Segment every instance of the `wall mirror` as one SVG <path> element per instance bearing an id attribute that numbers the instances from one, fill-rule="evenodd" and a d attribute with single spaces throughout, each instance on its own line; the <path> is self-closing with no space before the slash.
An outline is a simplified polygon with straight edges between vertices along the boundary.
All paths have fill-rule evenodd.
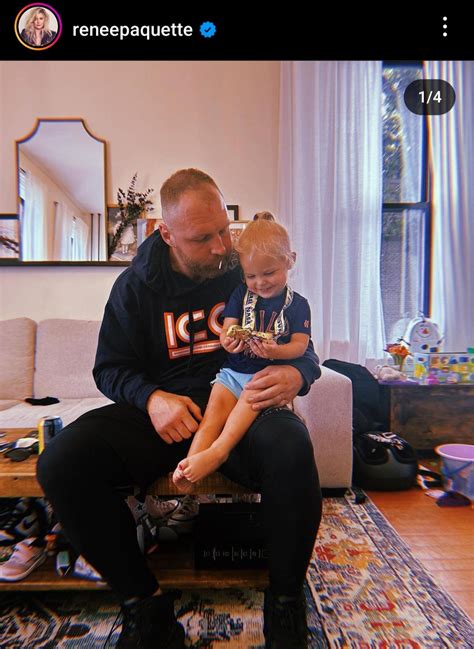
<path id="1" fill-rule="evenodd" d="M 16 142 L 20 247 L 19 262 L 103 262 L 107 261 L 106 214 L 105 141 L 92 134 L 82 119 L 38 119 L 32 133 Z"/>

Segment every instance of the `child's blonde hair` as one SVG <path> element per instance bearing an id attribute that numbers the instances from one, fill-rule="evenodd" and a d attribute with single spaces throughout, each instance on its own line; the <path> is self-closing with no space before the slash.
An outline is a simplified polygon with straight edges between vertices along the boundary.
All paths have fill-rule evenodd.
<path id="1" fill-rule="evenodd" d="M 275 221 L 274 216 L 269 212 L 259 212 L 254 216 L 254 220 L 248 224 L 241 234 L 235 246 L 235 249 L 239 255 L 243 254 L 251 257 L 256 254 L 261 254 L 280 259 L 285 258 L 292 264 L 294 261 L 294 255 L 291 250 L 290 239 L 288 233 L 284 227 Z"/>

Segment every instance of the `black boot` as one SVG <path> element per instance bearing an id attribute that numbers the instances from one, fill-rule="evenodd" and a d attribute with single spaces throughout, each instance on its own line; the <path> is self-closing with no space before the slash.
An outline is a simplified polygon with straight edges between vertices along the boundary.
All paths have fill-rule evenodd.
<path id="1" fill-rule="evenodd" d="M 307 631 L 306 606 L 303 594 L 292 598 L 284 596 L 276 596 L 269 588 L 265 590 L 264 599 L 264 623 L 265 649 L 308 649 Z"/>
<path id="2" fill-rule="evenodd" d="M 116 646 L 117 649 L 184 649 L 184 642 L 185 634 L 183 626 L 177 622 L 174 611 L 174 602 L 181 594 L 176 591 L 171 591 L 162 595 L 150 597 L 122 605 L 122 613 L 123 617 L 122 630 Z"/>

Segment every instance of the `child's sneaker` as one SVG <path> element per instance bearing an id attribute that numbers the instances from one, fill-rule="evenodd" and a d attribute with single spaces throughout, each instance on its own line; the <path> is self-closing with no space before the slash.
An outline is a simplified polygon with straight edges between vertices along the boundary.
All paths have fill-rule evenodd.
<path id="1" fill-rule="evenodd" d="M 0 564 L 0 581 L 18 581 L 27 577 L 32 571 L 43 563 L 46 559 L 46 548 L 43 542 L 35 538 L 29 538 L 17 543 L 13 548 L 12 554 L 8 560 Z"/>

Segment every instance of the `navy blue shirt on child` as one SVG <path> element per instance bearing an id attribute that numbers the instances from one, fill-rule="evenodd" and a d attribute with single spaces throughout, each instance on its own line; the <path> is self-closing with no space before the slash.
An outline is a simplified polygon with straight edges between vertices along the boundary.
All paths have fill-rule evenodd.
<path id="1" fill-rule="evenodd" d="M 302 333 L 311 336 L 311 316 L 309 303 L 306 299 L 294 291 L 291 302 L 284 311 L 285 325 L 284 333 L 278 338 L 277 343 L 282 344 L 290 342 L 291 334 Z M 286 289 L 279 295 L 269 299 L 258 297 L 255 309 L 255 329 L 260 332 L 273 332 L 273 326 L 285 303 Z M 224 367 L 229 367 L 235 371 L 249 374 L 255 373 L 271 364 L 288 364 L 288 360 L 271 360 L 264 358 L 252 358 L 246 351 L 236 354 L 228 353 Z M 223 312 L 223 317 L 236 318 L 241 325 L 244 299 L 247 289 L 246 285 L 242 284 L 236 288 L 230 296 Z"/>

